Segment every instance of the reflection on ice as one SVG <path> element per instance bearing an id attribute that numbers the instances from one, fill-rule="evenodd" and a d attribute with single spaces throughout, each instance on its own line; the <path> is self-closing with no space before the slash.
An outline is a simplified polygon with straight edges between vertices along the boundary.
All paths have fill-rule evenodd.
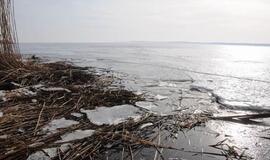
<path id="1" fill-rule="evenodd" d="M 267 128 L 269 128 L 264 126 L 246 125 L 237 123 L 226 122 L 222 121 L 209 121 L 207 125 L 208 128 L 218 133 L 220 139 L 224 139 L 229 138 L 230 142 L 232 146 L 236 146 L 241 149 L 247 149 L 246 154 L 250 155 L 251 156 L 255 159 L 266 159 L 270 158 L 268 154 L 268 156 L 262 153 L 266 153 L 269 152 L 268 148 L 270 147 L 269 142 L 269 140 L 266 140 L 261 138 L 259 138 L 264 136 L 268 133 L 262 131 Z"/>

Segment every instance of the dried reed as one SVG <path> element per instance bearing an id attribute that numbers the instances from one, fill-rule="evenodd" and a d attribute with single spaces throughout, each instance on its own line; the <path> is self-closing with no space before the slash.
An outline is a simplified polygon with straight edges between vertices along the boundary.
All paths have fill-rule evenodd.
<path id="1" fill-rule="evenodd" d="M 16 30 L 14 14 L 14 5 L 12 0 L 0 0 L 0 70 L 7 70 L 17 68 L 21 68 L 23 65 L 20 53 L 18 42 L 17 34 Z"/>

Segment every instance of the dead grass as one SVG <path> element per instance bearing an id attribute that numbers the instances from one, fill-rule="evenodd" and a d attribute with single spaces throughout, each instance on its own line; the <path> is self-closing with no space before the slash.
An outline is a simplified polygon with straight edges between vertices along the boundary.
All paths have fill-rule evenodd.
<path id="1" fill-rule="evenodd" d="M 78 112 L 80 108 L 93 109 L 98 106 L 106 106 L 108 107 L 123 104 L 133 104 L 137 101 L 144 99 L 140 96 L 138 96 L 129 91 L 113 86 L 113 78 L 105 75 L 97 75 L 93 69 L 77 67 L 66 63 L 60 63 L 40 64 L 40 66 L 36 65 L 30 69 L 20 68 L 19 69 L 5 70 L 0 72 L 0 87 L 5 95 L 0 102 L 1 111 L 5 114 L 0 119 L 0 131 L 2 134 L 9 135 L 8 141 L 1 142 L 0 151 L 0 159 L 23 157 L 29 155 L 28 149 L 30 144 L 35 143 L 39 138 L 43 138 L 43 135 L 37 134 L 43 126 L 49 123 L 52 119 L 70 116 L 70 112 Z M 50 138 L 46 137 L 43 141 L 50 142 Z"/>

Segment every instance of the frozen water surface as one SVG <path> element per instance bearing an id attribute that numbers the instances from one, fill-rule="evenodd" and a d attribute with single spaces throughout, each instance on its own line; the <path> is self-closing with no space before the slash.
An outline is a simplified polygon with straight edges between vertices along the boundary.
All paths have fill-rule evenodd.
<path id="1" fill-rule="evenodd" d="M 235 114 L 239 111 L 270 111 L 270 45 L 232 45 L 210 44 L 187 43 L 171 42 L 129 42 L 127 43 L 100 43 L 78 44 L 23 44 L 21 48 L 23 52 L 29 54 L 33 53 L 51 60 L 69 60 L 81 66 L 91 66 L 111 69 L 116 75 L 122 79 L 121 84 L 133 91 L 144 94 L 147 102 L 137 102 L 137 106 L 158 114 L 173 114 L 175 109 L 182 112 L 193 113 L 210 112 L 218 115 L 228 109 Z M 181 136 L 173 143 L 177 147 L 184 147 L 190 150 L 201 151 L 209 151 L 209 145 L 216 143 L 224 138 L 228 138 L 226 134 L 231 135 L 235 146 L 244 146 L 249 148 L 248 152 L 256 159 L 269 159 L 269 141 L 260 138 L 261 134 L 269 135 L 269 130 L 261 131 L 269 127 L 269 119 L 263 119 L 261 125 L 247 124 L 241 124 L 228 122 L 211 121 L 201 130 L 193 130 L 187 133 L 187 136 Z M 99 125 L 104 124 L 117 124 L 124 121 L 129 118 L 135 118 L 141 116 L 137 112 L 139 108 L 129 106 L 117 106 L 109 108 L 103 107 L 93 110 L 81 110 L 86 113 L 90 121 Z M 200 155 L 194 157 L 192 153 L 181 153 L 174 151 L 163 150 L 164 156 L 169 158 L 182 157 L 186 159 L 218 159 L 209 156 L 205 157 Z M 151 151 L 147 150 L 145 154 L 148 159 L 153 159 Z M 209 136 L 209 131 L 218 132 L 219 136 Z M 217 104 L 217 98 L 224 108 Z M 207 135 L 203 134 L 207 131 Z"/>

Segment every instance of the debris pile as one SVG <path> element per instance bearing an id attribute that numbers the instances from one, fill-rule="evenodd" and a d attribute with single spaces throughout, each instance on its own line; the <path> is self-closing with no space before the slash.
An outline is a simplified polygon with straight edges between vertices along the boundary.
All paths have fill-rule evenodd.
<path id="1" fill-rule="evenodd" d="M 166 134 L 168 138 L 176 138 L 177 133 L 205 123 L 211 115 L 204 114 L 200 113 L 196 114 L 189 114 L 179 111 L 172 115 L 156 115 L 155 113 L 149 112 L 139 104 L 147 103 L 143 97 L 125 89 L 115 79 L 115 78 L 106 72 L 98 74 L 94 68 L 84 67 L 78 67 L 66 62 L 46 63 L 28 62 L 28 67 L 0 71 L 0 159 L 23 159 L 34 160 L 39 158 L 46 159 L 104 159 L 105 153 L 119 152 L 116 159 L 136 158 L 136 154 L 143 148 L 152 148 L 163 157 L 160 148 L 179 150 L 179 149 L 157 143 L 156 140 L 160 138 L 160 134 Z"/>
<path id="2" fill-rule="evenodd" d="M 136 95 L 129 91 L 116 86 L 112 76 L 101 74 L 96 74 L 93 68 L 89 68 L 77 67 L 67 63 L 62 62 L 54 63 L 34 64 L 27 68 L 22 68 L 0 71 L 0 110 L 1 114 L 0 119 L 0 159 L 13 158 L 26 159 L 27 156 L 39 148 L 41 144 L 48 144 L 57 140 L 58 137 L 73 130 L 67 127 L 81 128 L 81 122 L 73 123 L 69 126 L 65 126 L 68 120 L 79 120 L 95 129 L 96 127 L 87 119 L 86 114 L 82 113 L 82 119 L 71 115 L 79 114 L 81 109 L 94 109 L 99 106 L 108 107 L 125 104 L 133 104 L 137 101 L 143 100 L 142 96 Z M 62 119 L 62 125 L 65 127 L 56 128 L 57 132 L 48 133 L 52 129 L 44 130 L 56 119 Z M 55 134 L 59 135 L 56 138 Z"/>

